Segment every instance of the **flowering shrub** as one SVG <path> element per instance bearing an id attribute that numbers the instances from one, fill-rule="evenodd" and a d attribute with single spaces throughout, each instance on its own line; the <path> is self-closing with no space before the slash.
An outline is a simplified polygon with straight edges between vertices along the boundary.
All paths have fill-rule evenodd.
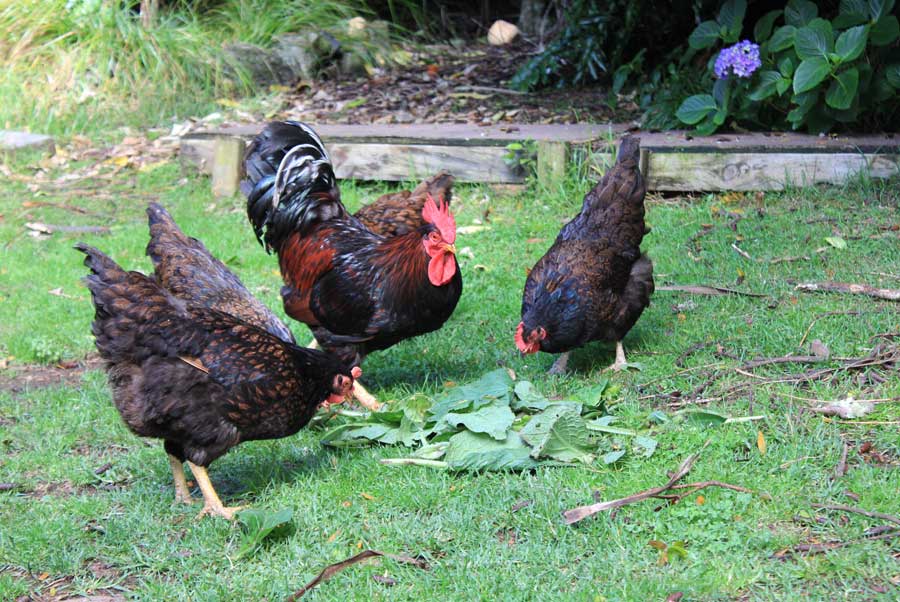
<path id="1" fill-rule="evenodd" d="M 723 125 L 730 115 L 735 125 L 799 129 L 804 127 L 812 133 L 826 132 L 842 124 L 851 124 L 860 129 L 896 128 L 900 113 L 900 53 L 897 42 L 900 37 L 900 23 L 892 11 L 896 0 L 841 0 L 838 14 L 831 20 L 820 18 L 818 4 L 805 0 L 790 0 L 783 10 L 771 11 L 758 20 L 753 30 L 754 42 L 746 40 L 736 43 L 742 31 L 746 7 L 746 0 L 727 0 L 721 7 L 716 19 L 702 22 L 690 36 L 689 43 L 693 49 L 708 49 L 720 43 L 733 44 L 711 57 L 708 65 L 717 77 L 711 94 L 696 94 L 683 101 L 676 114 L 682 122 L 695 126 L 699 134 L 710 134 Z"/>

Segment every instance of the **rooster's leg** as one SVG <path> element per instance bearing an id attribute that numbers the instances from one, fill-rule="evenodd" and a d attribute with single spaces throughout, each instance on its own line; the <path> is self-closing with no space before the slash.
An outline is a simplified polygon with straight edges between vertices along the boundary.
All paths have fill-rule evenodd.
<path id="1" fill-rule="evenodd" d="M 628 366 L 625 355 L 623 346 L 621 341 L 616 341 L 616 358 L 614 363 L 609 368 L 615 371 L 620 371 L 626 369 Z"/>
<path id="2" fill-rule="evenodd" d="M 200 488 L 204 498 L 204 506 L 197 518 L 200 518 L 206 515 L 215 515 L 220 516 L 229 520 L 233 520 L 235 512 L 240 510 L 244 507 L 225 507 L 218 496 L 208 476 L 206 468 L 187 462 Z"/>
<path id="3" fill-rule="evenodd" d="M 555 375 L 563 374 L 566 372 L 567 364 L 569 357 L 569 352 L 565 352 L 559 356 L 552 366 L 548 372 L 548 374 Z"/>
<path id="4" fill-rule="evenodd" d="M 353 395 L 360 403 L 362 405 L 372 411 L 379 411 L 383 405 L 357 381 L 355 381 L 353 385 Z"/>
<path id="5" fill-rule="evenodd" d="M 187 483 L 183 468 L 183 464 L 181 460 L 169 453 L 168 457 L 173 475 L 175 487 L 175 496 L 176 502 L 190 504 L 194 502 Z"/>

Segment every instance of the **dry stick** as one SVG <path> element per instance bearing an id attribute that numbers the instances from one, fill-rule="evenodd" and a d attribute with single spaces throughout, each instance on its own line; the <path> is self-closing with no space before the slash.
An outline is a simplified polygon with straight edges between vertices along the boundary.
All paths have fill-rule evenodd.
<path id="1" fill-rule="evenodd" d="M 612 509 L 642 501 L 649 498 L 654 497 L 668 490 L 689 472 L 693 464 L 697 459 L 702 451 L 709 445 L 711 440 L 708 440 L 699 451 L 685 459 L 669 480 L 664 486 L 653 488 L 619 499 L 579 507 L 563 512 L 565 524 L 572 524 L 602 511 Z"/>
<path id="2" fill-rule="evenodd" d="M 812 320 L 798 344 L 798 347 L 802 347 L 814 325 L 821 319 L 831 316 L 838 315 L 858 315 L 861 313 L 857 311 L 834 311 L 824 313 L 817 316 Z"/>
<path id="3" fill-rule="evenodd" d="M 739 367 L 744 370 L 751 370 L 755 368 L 767 365 L 789 363 L 814 363 L 824 361 L 829 358 L 821 356 L 812 356 L 789 355 L 780 357 L 756 359 L 744 364 Z"/>
<path id="4" fill-rule="evenodd" d="M 847 472 L 848 466 L 847 462 L 849 449 L 849 445 L 847 442 L 843 442 L 843 447 L 840 459 L 835 469 L 835 473 L 834 478 L 840 478 L 844 476 Z"/>
<path id="5" fill-rule="evenodd" d="M 837 504 L 836 505 L 822 504 L 811 504 L 815 508 L 830 510 L 834 510 L 858 514 L 872 518 L 876 518 L 888 521 L 900 525 L 900 517 L 885 513 L 870 511 L 856 507 Z"/>
<path id="6" fill-rule="evenodd" d="M 754 491 L 743 487 L 713 480 L 699 482 L 673 485 L 670 489 L 691 489 L 683 494 L 660 494 L 654 497 L 670 500 L 672 504 L 676 503 L 681 500 L 707 487 L 719 487 L 746 493 L 754 493 Z"/>
<path id="7" fill-rule="evenodd" d="M 891 289 L 877 288 L 862 284 L 830 282 L 823 282 L 821 283 L 807 283 L 797 285 L 794 289 L 806 292 L 829 292 L 849 294 L 861 294 L 880 299 L 892 301 L 900 301 L 900 290 L 896 289 Z"/>
<path id="8" fill-rule="evenodd" d="M 654 289 L 657 291 L 664 291 L 683 292 L 702 295 L 714 295 L 712 296 L 732 294 L 743 296 L 755 297 L 762 298 L 767 296 L 764 294 L 740 291 L 723 287 L 703 285 L 669 285 L 665 286 L 659 286 Z"/>
<path id="9" fill-rule="evenodd" d="M 857 539 L 819 544 L 798 544 L 788 551 L 793 553 L 802 552 L 810 554 L 818 554 L 845 547 L 858 543 L 869 541 L 889 539 L 900 536 L 900 528 L 889 532 L 871 536 L 865 536 Z M 786 554 L 780 556 L 776 555 L 775 558 L 783 558 Z"/>
<path id="10" fill-rule="evenodd" d="M 286 602 L 294 602 L 300 598 L 322 582 L 330 578 L 337 573 L 353 565 L 373 557 L 387 557 L 404 564 L 412 564 L 426 570 L 428 569 L 428 565 L 424 561 L 406 556 L 393 555 L 374 550 L 365 550 L 342 561 L 330 565 L 321 571 L 315 578 L 300 589 L 286 598 Z"/>

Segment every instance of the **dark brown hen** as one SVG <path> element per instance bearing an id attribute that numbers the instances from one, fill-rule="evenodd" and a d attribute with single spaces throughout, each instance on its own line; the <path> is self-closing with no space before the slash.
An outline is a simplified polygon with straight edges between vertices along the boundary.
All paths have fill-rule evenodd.
<path id="1" fill-rule="evenodd" d="M 638 137 L 627 137 L 622 142 L 616 163 L 586 196 L 580 213 L 563 227 L 554 244 L 533 268 L 527 279 L 523 296 L 522 317 L 515 336 L 517 347 L 524 353 L 542 351 L 563 354 L 552 367 L 551 372 L 564 372 L 569 351 L 594 340 L 615 341 L 617 359 L 611 368 L 619 370 L 627 366 L 621 341 L 647 306 L 654 287 L 651 262 L 640 250 L 640 244 L 647 230 L 644 221 L 644 199 L 646 187 L 638 167 L 640 150 Z"/>
<path id="2" fill-rule="evenodd" d="M 449 207 L 452 197 L 452 188 L 455 178 L 446 171 L 442 171 L 423 181 L 411 191 L 402 191 L 384 194 L 373 202 L 362 207 L 353 215 L 358 219 L 370 230 L 380 235 L 389 237 L 403 235 L 416 230 L 425 225 L 422 215 L 428 197 L 444 201 Z"/>
<path id="3" fill-rule="evenodd" d="M 242 441 L 278 438 L 292 435 L 308 422 L 322 401 L 338 401 L 350 393 L 355 375 L 349 368 L 332 355 L 299 347 L 222 311 L 190 305 L 170 294 L 153 279 L 137 272 L 126 272 L 99 250 L 80 243 L 76 248 L 86 255 L 85 264 L 92 272 L 85 278 L 96 311 L 92 329 L 99 354 L 105 361 L 114 402 L 124 422 L 137 435 L 163 439 L 174 476 L 177 502 L 192 502 L 181 463 L 187 461 L 201 489 L 205 501 L 202 514 L 214 514 L 231 519 L 236 509 L 222 505 L 209 479 L 206 466 Z"/>

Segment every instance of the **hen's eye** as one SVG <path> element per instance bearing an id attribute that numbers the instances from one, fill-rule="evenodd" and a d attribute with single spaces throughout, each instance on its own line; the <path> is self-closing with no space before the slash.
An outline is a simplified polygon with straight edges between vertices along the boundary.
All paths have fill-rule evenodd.
<path id="1" fill-rule="evenodd" d="M 439 242 L 440 240 L 440 236 L 435 232 L 431 232 L 433 233 L 430 233 L 429 237 L 432 242 Z"/>

